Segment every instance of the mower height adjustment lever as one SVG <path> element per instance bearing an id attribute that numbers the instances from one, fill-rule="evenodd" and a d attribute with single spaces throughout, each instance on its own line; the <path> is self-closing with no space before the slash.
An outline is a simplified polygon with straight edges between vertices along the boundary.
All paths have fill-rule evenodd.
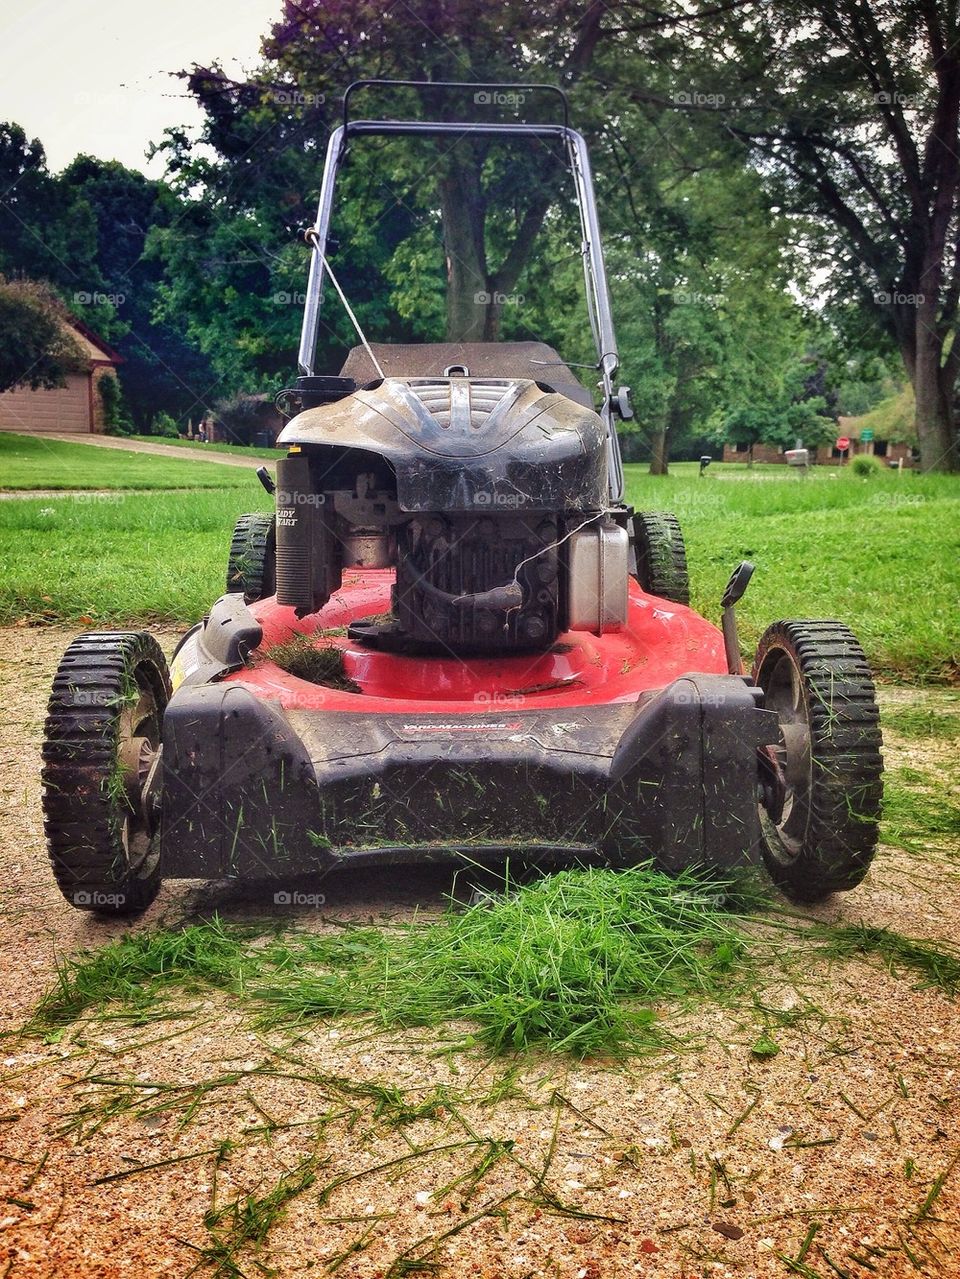
<path id="1" fill-rule="evenodd" d="M 265 490 L 269 495 L 273 495 L 276 491 L 276 483 L 270 475 L 266 466 L 259 466 L 255 472 L 260 482 Z"/>
<path id="2" fill-rule="evenodd" d="M 744 594 L 755 570 L 754 564 L 749 561 L 742 561 L 734 571 L 729 580 L 721 601 L 722 613 L 722 623 L 725 651 L 729 673 L 733 675 L 743 675 L 743 670 L 740 652 L 735 607 Z"/>

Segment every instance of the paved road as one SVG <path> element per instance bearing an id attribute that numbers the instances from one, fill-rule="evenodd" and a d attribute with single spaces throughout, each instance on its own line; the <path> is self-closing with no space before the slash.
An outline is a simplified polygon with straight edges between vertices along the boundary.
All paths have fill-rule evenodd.
<path id="1" fill-rule="evenodd" d="M 254 470 L 265 463 L 265 459 L 258 457 L 244 457 L 236 454 L 145 442 L 122 437 L 87 434 L 50 433 L 42 438 L 51 438 L 70 443 L 86 444 L 101 447 L 150 454 L 167 458 L 235 466 Z M 278 450 L 278 459 L 284 455 Z"/>

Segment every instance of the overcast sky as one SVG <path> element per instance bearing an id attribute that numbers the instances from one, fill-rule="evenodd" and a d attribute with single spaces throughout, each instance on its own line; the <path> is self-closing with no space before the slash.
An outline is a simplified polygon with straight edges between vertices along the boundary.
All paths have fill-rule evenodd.
<path id="1" fill-rule="evenodd" d="M 261 38 L 281 13 L 281 0 L 53 0 L 2 0 L 0 7 L 0 120 L 15 121 L 44 144 L 51 171 L 62 169 L 79 151 L 119 161 L 159 177 L 163 169 L 159 159 L 148 165 L 144 154 L 149 141 L 160 141 L 166 126 L 200 124 L 200 112 L 186 94 L 184 83 L 168 75 L 193 63 L 220 60 L 230 74 L 257 63 Z"/>

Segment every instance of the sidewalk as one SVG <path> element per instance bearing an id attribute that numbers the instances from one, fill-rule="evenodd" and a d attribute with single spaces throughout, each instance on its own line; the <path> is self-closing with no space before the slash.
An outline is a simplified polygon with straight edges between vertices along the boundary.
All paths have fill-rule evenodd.
<path id="1" fill-rule="evenodd" d="M 255 457 L 247 458 L 231 453 L 181 447 L 174 445 L 157 444 L 115 436 L 108 436 L 96 434 L 64 433 L 44 433 L 44 438 L 54 439 L 69 443 L 77 443 L 149 454 L 167 458 L 241 467 L 255 470 L 260 466 L 269 464 L 266 459 Z M 279 449 L 277 455 L 278 459 L 285 455 Z"/>

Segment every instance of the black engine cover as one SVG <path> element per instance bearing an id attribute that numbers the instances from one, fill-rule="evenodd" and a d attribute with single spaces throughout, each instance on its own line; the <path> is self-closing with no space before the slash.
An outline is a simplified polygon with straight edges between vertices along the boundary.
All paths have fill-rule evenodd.
<path id="1" fill-rule="evenodd" d="M 530 380 L 453 378 L 387 379 L 377 386 L 301 413 L 283 429 L 278 442 L 320 454 L 320 474 L 349 449 L 384 458 L 395 472 L 397 499 L 401 510 L 415 514 L 438 511 L 495 514 L 601 510 L 608 500 L 605 424 L 595 412 Z"/>

